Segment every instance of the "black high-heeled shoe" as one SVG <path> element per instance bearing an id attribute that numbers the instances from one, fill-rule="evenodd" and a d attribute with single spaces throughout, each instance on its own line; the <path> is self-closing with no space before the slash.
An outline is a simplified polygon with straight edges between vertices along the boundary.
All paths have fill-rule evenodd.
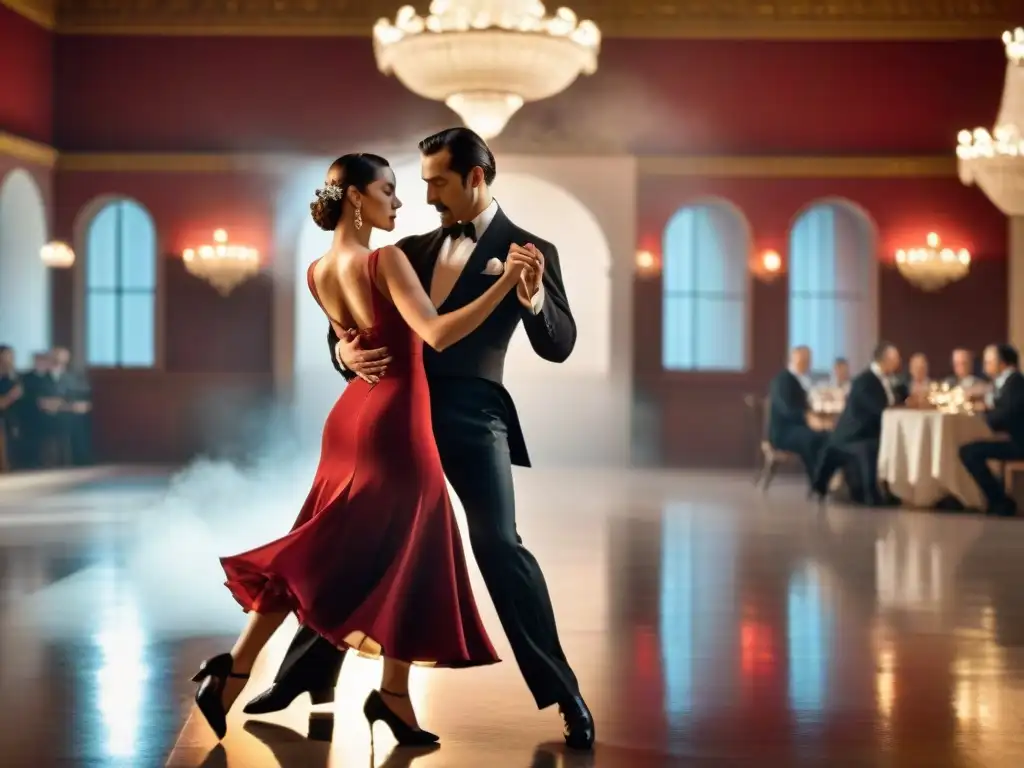
<path id="1" fill-rule="evenodd" d="M 389 708 L 378 690 L 374 690 L 368 696 L 364 704 L 363 711 L 371 730 L 371 742 L 372 738 L 373 725 L 378 721 L 382 721 L 387 725 L 400 746 L 427 746 L 438 743 L 439 739 L 437 735 L 423 729 L 411 726 Z M 390 695 L 404 698 L 409 694 L 399 694 L 388 691 L 382 691 Z"/>
<path id="2" fill-rule="evenodd" d="M 222 740 L 226 733 L 226 710 L 224 709 L 222 696 L 225 682 L 229 678 L 248 680 L 250 675 L 233 672 L 233 660 L 229 652 L 212 657 L 201 663 L 199 670 L 193 677 L 192 681 L 200 684 L 195 696 L 195 703 L 217 736 L 218 740 Z"/>

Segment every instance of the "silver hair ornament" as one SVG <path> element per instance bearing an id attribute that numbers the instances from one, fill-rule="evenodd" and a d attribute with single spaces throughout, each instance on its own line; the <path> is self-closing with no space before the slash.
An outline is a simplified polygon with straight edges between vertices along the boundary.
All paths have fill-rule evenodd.
<path id="1" fill-rule="evenodd" d="M 339 201 L 343 199 L 345 190 L 342 186 L 333 184 L 316 190 L 316 196 L 322 200 Z"/>

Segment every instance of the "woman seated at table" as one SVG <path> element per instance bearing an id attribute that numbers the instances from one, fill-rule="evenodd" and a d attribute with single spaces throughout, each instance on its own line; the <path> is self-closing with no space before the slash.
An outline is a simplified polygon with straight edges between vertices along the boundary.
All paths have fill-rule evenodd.
<path id="1" fill-rule="evenodd" d="M 871 366 L 853 379 L 845 407 L 821 455 L 812 488 L 814 493 L 822 500 L 826 496 L 833 476 L 842 467 L 854 501 L 873 506 L 882 506 L 888 501 L 878 488 L 877 469 L 882 416 L 886 408 L 902 403 L 906 396 L 890 379 L 899 371 L 901 359 L 898 349 L 888 342 L 881 342 L 876 347 Z"/>
<path id="2" fill-rule="evenodd" d="M 916 399 L 926 399 L 932 387 L 932 380 L 928 373 L 928 358 L 923 352 L 911 355 L 906 367 L 908 375 L 906 380 L 907 396 Z"/>

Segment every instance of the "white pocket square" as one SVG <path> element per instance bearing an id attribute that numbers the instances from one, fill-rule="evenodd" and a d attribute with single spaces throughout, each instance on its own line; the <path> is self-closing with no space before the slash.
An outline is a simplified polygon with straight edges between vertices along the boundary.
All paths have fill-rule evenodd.
<path id="1" fill-rule="evenodd" d="M 486 264 L 481 274 L 490 275 L 501 275 L 504 271 L 504 263 L 500 260 L 496 258 L 491 258 Z"/>

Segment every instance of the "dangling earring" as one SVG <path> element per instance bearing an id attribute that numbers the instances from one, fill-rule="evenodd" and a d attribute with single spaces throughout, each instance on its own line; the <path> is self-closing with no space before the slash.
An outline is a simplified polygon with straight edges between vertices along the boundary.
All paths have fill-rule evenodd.
<path id="1" fill-rule="evenodd" d="M 363 223 L 361 212 L 361 207 L 356 207 L 354 217 L 354 225 L 357 230 L 362 228 Z"/>

